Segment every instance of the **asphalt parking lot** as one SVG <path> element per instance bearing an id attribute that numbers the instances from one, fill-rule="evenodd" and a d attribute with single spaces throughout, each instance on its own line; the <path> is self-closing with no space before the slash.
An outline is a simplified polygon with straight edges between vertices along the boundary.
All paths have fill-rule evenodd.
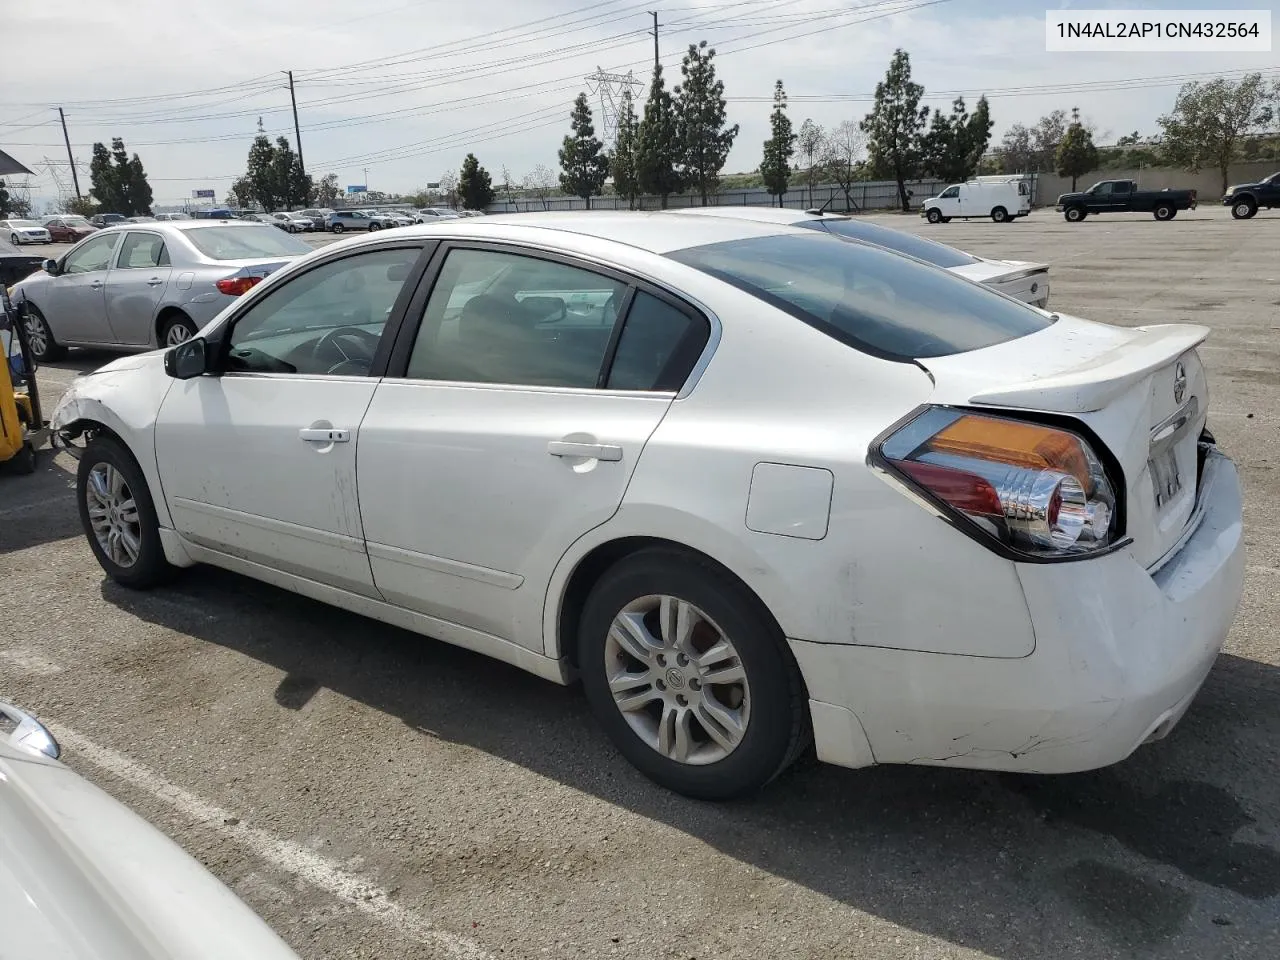
<path id="1" fill-rule="evenodd" d="M 0 694 L 42 715 L 62 738 L 67 763 L 151 820 L 232 887 L 305 958 L 459 958 L 463 957 L 772 958 L 1274 958 L 1280 950 L 1280 590 L 1280 212 L 1238 223 L 1214 206 L 1159 224 L 1147 216 L 1096 217 L 1072 226 L 1049 210 L 1006 226 L 979 221 L 930 226 L 913 217 L 876 218 L 984 255 L 1051 262 L 1053 308 L 1126 326 L 1190 320 L 1213 328 L 1202 353 L 1211 375 L 1210 428 L 1242 468 L 1249 553 L 1245 598 L 1224 652 L 1192 709 L 1171 736 L 1106 771 L 1058 778 L 1015 777 L 920 767 L 850 771 L 803 762 L 755 799 L 721 806 L 694 802 L 658 790 L 626 764 L 596 728 L 577 689 L 562 689 L 495 662 L 211 569 L 194 569 L 164 591 L 132 594 L 106 581 L 79 533 L 71 458 L 47 453 L 35 477 L 0 476 Z M 40 373 L 49 405 L 73 378 L 111 355 L 76 353 Z"/>

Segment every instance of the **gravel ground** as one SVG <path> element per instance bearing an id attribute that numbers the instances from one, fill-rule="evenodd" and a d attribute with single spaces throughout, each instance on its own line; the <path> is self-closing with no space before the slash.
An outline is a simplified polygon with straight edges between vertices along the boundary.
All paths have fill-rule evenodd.
<path id="1" fill-rule="evenodd" d="M 223 879 L 307 959 L 332 957 L 883 958 L 1267 958 L 1280 956 L 1280 705 L 1280 525 L 1275 516 L 1280 458 L 1280 213 L 1238 223 L 1211 207 L 1160 225 L 1147 216 L 1099 217 L 1071 226 L 1049 210 L 1004 227 L 986 221 L 930 226 L 913 217 L 877 218 L 986 255 L 1052 263 L 1052 305 L 1063 311 L 1126 325 L 1191 320 L 1214 328 L 1203 354 L 1212 376 L 1211 427 L 1243 471 L 1250 556 L 1244 602 L 1224 652 L 1196 703 L 1172 735 L 1110 770 L 1036 779 L 914 767 L 848 771 L 804 762 L 753 800 L 718 806 L 693 802 L 659 791 L 620 760 L 591 721 L 579 692 L 545 683 L 506 666 L 211 569 L 195 569 L 161 592 L 133 594 L 106 582 L 80 536 L 73 495 L 74 461 L 46 454 L 37 476 L 0 478 L 0 692 L 47 718 L 63 738 L 67 763 L 154 822 Z M 50 403 L 79 372 L 102 364 L 110 355 L 78 352 L 40 375 Z"/>

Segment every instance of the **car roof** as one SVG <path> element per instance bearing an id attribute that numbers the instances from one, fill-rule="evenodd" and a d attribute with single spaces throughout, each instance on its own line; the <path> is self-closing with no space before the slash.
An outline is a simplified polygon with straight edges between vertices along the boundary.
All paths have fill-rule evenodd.
<path id="1" fill-rule="evenodd" d="M 214 227 L 229 227 L 239 229 L 255 229 L 270 225 L 254 221 L 207 218 L 195 220 L 158 221 L 141 223 L 123 222 L 101 229 L 99 233 L 111 234 L 143 229 L 164 234 L 179 233 L 208 229 Z"/>
<path id="2" fill-rule="evenodd" d="M 810 214 L 802 210 L 772 207 L 733 206 L 708 206 L 706 207 L 693 207 L 667 211 L 668 214 L 683 216 L 708 216 L 739 219 L 767 223 L 789 224 L 822 218 L 820 214 Z"/>
<path id="3" fill-rule="evenodd" d="M 660 255 L 685 248 L 794 232 L 784 224 L 767 224 L 748 220 L 717 217 L 672 217 L 665 213 L 629 212 L 598 212 L 574 211 L 492 215 L 461 219 L 448 225 L 425 225 L 403 229 L 428 235 L 448 230 L 466 230 L 468 235 L 504 233 L 504 228 L 519 227 L 566 233 L 620 243 Z"/>

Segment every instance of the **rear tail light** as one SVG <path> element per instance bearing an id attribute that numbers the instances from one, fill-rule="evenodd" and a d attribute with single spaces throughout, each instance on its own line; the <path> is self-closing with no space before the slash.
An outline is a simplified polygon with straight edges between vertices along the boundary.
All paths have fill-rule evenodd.
<path id="1" fill-rule="evenodd" d="M 217 280 L 215 284 L 217 288 L 221 293 L 231 296 L 239 296 L 245 293 L 262 280 L 262 276 L 237 276 Z"/>
<path id="2" fill-rule="evenodd" d="M 1073 432 L 1023 421 L 932 406 L 878 444 L 878 457 L 884 466 L 975 532 L 1024 558 L 1060 558 L 1086 555 L 1109 547 L 1115 538 L 1116 495 L 1102 464 L 1086 440 Z"/>

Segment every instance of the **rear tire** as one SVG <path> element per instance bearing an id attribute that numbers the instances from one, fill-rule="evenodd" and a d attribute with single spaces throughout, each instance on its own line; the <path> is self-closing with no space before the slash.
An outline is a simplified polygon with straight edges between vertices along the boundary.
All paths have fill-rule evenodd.
<path id="1" fill-rule="evenodd" d="M 1165 203 L 1161 203 L 1154 208 L 1153 215 L 1157 221 L 1165 221 L 1173 219 L 1176 214 L 1176 210 L 1171 204 Z"/>
<path id="2" fill-rule="evenodd" d="M 939 210 L 935 209 L 930 209 L 925 216 L 930 224 L 935 224 L 945 221 Z"/>
<path id="3" fill-rule="evenodd" d="M 732 577 L 703 560 L 676 551 L 655 549 L 634 554 L 609 569 L 596 584 L 585 603 L 579 627 L 579 661 L 585 692 L 593 713 L 621 753 L 648 778 L 671 790 L 697 799 L 720 800 L 747 794 L 764 786 L 798 757 L 811 738 L 805 687 L 782 633 L 758 599 Z M 614 626 L 626 614 L 657 647 L 636 643 L 634 633 Z M 695 623 L 683 645 L 661 646 L 687 622 Z M 689 622 L 672 616 L 665 631 L 660 625 L 663 611 L 689 610 Z M 698 662 L 714 648 L 722 651 L 719 657 Z M 629 652 L 636 646 L 647 655 L 643 661 Z M 721 716 L 733 721 L 711 732 Z M 633 679 L 623 688 L 617 682 L 625 675 Z M 633 638 L 625 645 L 614 638 L 621 636 Z M 618 699 L 635 701 L 624 709 Z M 684 760 L 667 755 L 680 753 L 683 744 Z"/>
<path id="4" fill-rule="evenodd" d="M 193 321 L 184 314 L 172 314 L 161 325 L 159 331 L 159 342 L 162 347 L 170 347 L 186 341 L 196 334 L 198 329 Z"/>
<path id="5" fill-rule="evenodd" d="M 1007 209 L 1002 206 L 998 206 L 992 209 L 990 216 L 992 220 L 997 223 L 1005 223 L 1008 219 L 1008 214 Z"/>
<path id="6" fill-rule="evenodd" d="M 1251 200 L 1247 199 L 1235 202 L 1232 207 L 1232 215 L 1234 219 L 1248 219 L 1253 217 L 1258 211 L 1258 205 Z"/>
<path id="7" fill-rule="evenodd" d="M 40 363 L 55 361 L 66 357 L 67 349 L 57 343 L 44 317 L 37 307 L 28 301 L 23 306 L 25 317 L 24 321 L 27 338 L 33 357 Z"/>
<path id="8" fill-rule="evenodd" d="M 1069 207 L 1064 212 L 1064 217 L 1067 222 L 1076 223 L 1083 221 L 1086 217 L 1087 213 L 1083 208 L 1075 207 Z"/>
<path id="9" fill-rule="evenodd" d="M 21 245 L 21 240 L 18 235 L 15 233 L 10 235 L 10 242 L 13 246 L 17 247 Z"/>
<path id="10" fill-rule="evenodd" d="M 168 581 L 175 575 L 177 569 L 168 563 L 160 540 L 158 518 L 145 477 L 135 459 L 119 441 L 109 436 L 97 436 L 88 443 L 80 460 L 77 476 L 77 496 L 82 527 L 99 564 L 112 580 L 130 589 L 148 589 Z"/>

